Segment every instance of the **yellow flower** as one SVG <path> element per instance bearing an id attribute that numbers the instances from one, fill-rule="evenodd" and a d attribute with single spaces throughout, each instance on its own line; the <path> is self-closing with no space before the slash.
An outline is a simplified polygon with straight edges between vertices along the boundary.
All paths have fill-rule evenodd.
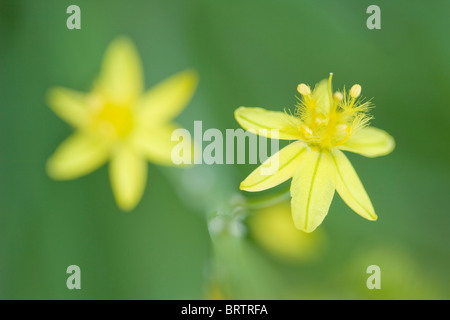
<path id="1" fill-rule="evenodd" d="M 347 94 L 345 91 L 332 93 L 331 73 L 329 79 L 319 82 L 313 91 L 306 84 L 300 84 L 297 89 L 301 96 L 294 115 L 257 108 L 240 107 L 235 112 L 236 119 L 244 129 L 252 129 L 258 134 L 265 135 L 270 138 L 272 129 L 278 129 L 278 139 L 296 140 L 268 159 L 241 183 L 240 188 L 247 191 L 260 191 L 276 186 L 292 177 L 291 188 L 291 203 L 293 219 L 296 227 L 306 232 L 312 232 L 320 225 L 327 214 L 336 188 L 341 197 L 356 213 L 369 220 L 376 220 L 377 216 L 370 200 L 352 165 L 341 150 L 351 151 L 369 157 L 374 157 L 388 154 L 394 149 L 394 139 L 383 130 L 368 126 L 370 103 L 358 99 L 362 88 L 358 85 L 354 85 Z M 276 172 L 267 175 L 266 167 L 271 167 L 275 160 L 278 166 Z"/>
<path id="2" fill-rule="evenodd" d="M 77 178 L 93 171 L 109 160 L 109 172 L 113 193 L 119 207 L 124 210 L 132 210 L 141 198 L 146 184 L 147 174 L 147 160 L 158 164 L 173 165 L 171 158 L 171 149 L 177 142 L 171 142 L 171 134 L 177 126 L 171 123 L 171 119 L 181 112 L 193 95 L 197 82 L 197 74 L 192 71 L 184 71 L 165 80 L 147 92 L 143 93 L 143 77 L 141 63 L 137 52 L 131 41 L 125 38 L 118 38 L 110 44 L 105 54 L 100 75 L 89 94 L 63 88 L 53 88 L 48 95 L 49 105 L 56 114 L 75 128 L 76 132 L 60 145 L 47 163 L 47 171 L 50 177 L 61 180 Z"/>

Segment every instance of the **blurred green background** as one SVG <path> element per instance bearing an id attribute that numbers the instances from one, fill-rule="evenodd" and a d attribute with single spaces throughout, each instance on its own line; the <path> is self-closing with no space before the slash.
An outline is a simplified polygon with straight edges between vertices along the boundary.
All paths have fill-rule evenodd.
<path id="1" fill-rule="evenodd" d="M 450 218 L 449 209 L 450 173 L 450 104 L 447 96 L 450 85 L 450 43 L 448 39 L 450 2 L 392 1 L 211 0 L 143 1 L 26 1 L 0 0 L 0 299 L 206 299 L 210 298 L 281 299 L 450 299 Z M 195 120 L 203 120 L 203 128 L 238 128 L 232 112 L 239 106 L 258 106 L 273 110 L 294 107 L 297 83 L 316 83 L 333 71 L 335 88 L 361 83 L 364 97 L 374 97 L 373 125 L 389 132 L 396 139 L 397 147 L 391 155 L 373 159 L 349 155 L 374 204 L 380 220 L 374 224 L 359 217 L 336 195 L 327 218 L 310 240 L 296 239 L 311 244 L 317 254 L 302 254 L 302 246 L 288 259 L 267 248 L 251 230 L 252 219 L 258 217 L 258 211 L 230 217 L 229 209 L 238 196 L 249 196 L 238 190 L 239 184 L 257 165 L 227 165 L 201 166 L 186 170 L 149 165 L 148 184 L 142 201 L 132 213 L 121 213 L 113 199 L 106 167 L 74 181 L 57 182 L 49 179 L 45 171 L 45 160 L 73 130 L 47 108 L 45 97 L 48 88 L 57 85 L 88 92 L 100 68 L 101 59 L 108 44 L 118 35 L 128 35 L 138 47 L 143 63 L 147 88 L 176 72 L 192 67 L 200 73 L 200 83 L 193 100 L 176 120 L 191 131 Z M 72 3 L 81 7 L 81 30 L 66 29 L 67 7 Z M 381 267 L 381 290 L 368 290 L 366 268 L 373 263 Z M 381 7 L 381 30 L 368 30 L 366 9 L 372 3 Z M 80 266 L 82 290 L 68 290 L 66 268 L 73 264 Z M 271 195 L 273 190 L 251 196 Z M 276 231 L 270 240 L 278 242 Z"/>

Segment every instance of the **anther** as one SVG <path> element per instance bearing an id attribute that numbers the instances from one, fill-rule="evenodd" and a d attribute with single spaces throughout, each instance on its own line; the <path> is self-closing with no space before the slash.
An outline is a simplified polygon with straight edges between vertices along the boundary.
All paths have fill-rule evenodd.
<path id="1" fill-rule="evenodd" d="M 333 98 L 335 102 L 339 102 L 343 100 L 343 95 L 342 93 L 337 91 L 337 92 L 334 93 Z"/>
<path id="2" fill-rule="evenodd" d="M 302 83 L 298 85 L 297 90 L 302 96 L 309 96 L 311 93 L 310 87 L 307 85 Z"/>
<path id="3" fill-rule="evenodd" d="M 360 85 L 356 84 L 352 86 L 349 93 L 352 98 L 355 99 L 361 94 L 361 90 L 362 90 Z"/>
<path id="4" fill-rule="evenodd" d="M 307 137 L 310 136 L 314 135 L 313 134 L 312 130 L 307 126 L 305 125 L 301 125 L 300 129 L 303 135 Z"/>

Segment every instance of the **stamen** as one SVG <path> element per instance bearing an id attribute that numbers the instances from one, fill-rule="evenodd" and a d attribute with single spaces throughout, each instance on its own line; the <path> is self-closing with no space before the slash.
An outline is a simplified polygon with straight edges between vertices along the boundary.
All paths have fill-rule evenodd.
<path id="1" fill-rule="evenodd" d="M 302 134 L 306 137 L 309 137 L 313 135 L 313 133 L 311 129 L 307 126 L 305 125 L 301 125 L 300 129 Z"/>
<path id="2" fill-rule="evenodd" d="M 343 100 L 343 95 L 342 93 L 337 91 L 334 95 L 333 98 L 335 102 L 339 102 Z"/>
<path id="3" fill-rule="evenodd" d="M 355 99 L 361 94 L 361 90 L 362 90 L 361 86 L 357 84 L 356 84 L 351 87 L 353 88 L 351 88 L 349 93 L 352 98 Z"/>
<path id="4" fill-rule="evenodd" d="M 326 124 L 327 122 L 327 120 L 325 119 L 319 118 L 321 117 L 316 117 L 314 122 L 316 126 L 320 126 Z"/>
<path id="5" fill-rule="evenodd" d="M 307 85 L 303 83 L 298 85 L 297 90 L 302 96 L 309 96 L 311 93 L 310 87 Z"/>
<path id="6" fill-rule="evenodd" d="M 349 138 L 351 135 L 351 131 L 352 131 L 351 127 L 345 124 L 341 124 L 336 126 L 336 131 L 337 139 L 336 144 L 340 145 L 341 144 L 345 143 Z"/>
<path id="7" fill-rule="evenodd" d="M 338 133 L 342 133 L 346 132 L 344 133 L 348 132 L 349 128 L 349 126 L 345 124 L 340 124 L 336 126 L 336 130 Z"/>

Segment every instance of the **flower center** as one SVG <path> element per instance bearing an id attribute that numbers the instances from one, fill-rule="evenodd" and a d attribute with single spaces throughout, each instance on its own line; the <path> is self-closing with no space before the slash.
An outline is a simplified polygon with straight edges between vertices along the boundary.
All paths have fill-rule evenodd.
<path id="1" fill-rule="evenodd" d="M 320 83 L 312 93 L 308 85 L 300 84 L 297 89 L 302 96 L 300 103 L 297 107 L 297 114 L 303 122 L 299 129 L 303 141 L 312 147 L 323 149 L 330 149 L 346 142 L 350 137 L 354 131 L 367 124 L 370 118 L 367 113 L 369 102 L 360 103 L 357 99 L 362 91 L 360 85 L 354 85 L 350 90 L 348 94 L 339 92 L 332 94 L 332 87 L 331 83 L 332 75 L 331 73 L 328 81 Z"/>
<path id="2" fill-rule="evenodd" d="M 301 125 L 300 130 L 304 140 L 306 142 L 311 146 L 318 147 L 321 149 L 329 149 L 337 145 L 344 143 L 351 135 L 351 126 L 341 122 L 338 115 L 328 118 L 322 115 L 319 115 Z"/>
<path id="3" fill-rule="evenodd" d="M 98 113 L 95 114 L 92 122 L 92 126 L 95 132 L 99 134 L 105 138 L 109 140 L 113 140 L 122 139 L 128 136 L 132 129 L 134 125 L 133 113 L 129 107 L 118 106 L 110 103 L 105 103 L 101 108 Z"/>

